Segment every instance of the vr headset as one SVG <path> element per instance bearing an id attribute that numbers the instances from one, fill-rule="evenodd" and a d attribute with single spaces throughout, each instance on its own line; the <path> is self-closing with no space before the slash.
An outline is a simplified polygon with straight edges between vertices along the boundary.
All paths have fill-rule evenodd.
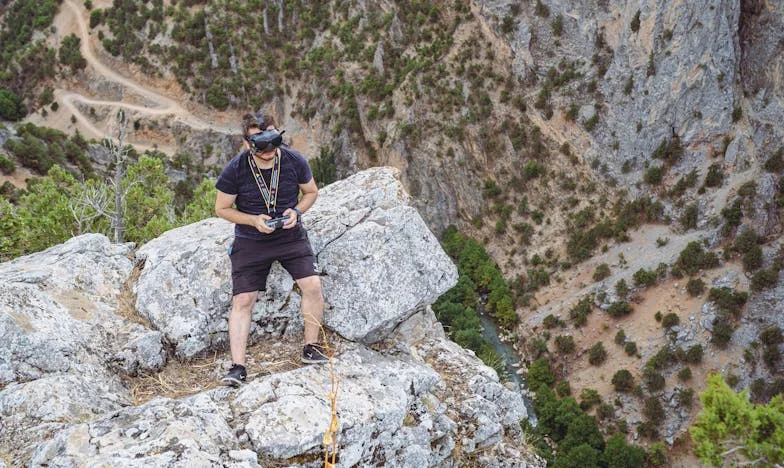
<path id="1" fill-rule="evenodd" d="M 269 151 L 270 149 L 279 147 L 282 143 L 282 135 L 286 131 L 268 130 L 264 130 L 264 131 L 250 135 L 245 136 L 244 138 L 249 144 L 254 153 L 261 153 Z"/>

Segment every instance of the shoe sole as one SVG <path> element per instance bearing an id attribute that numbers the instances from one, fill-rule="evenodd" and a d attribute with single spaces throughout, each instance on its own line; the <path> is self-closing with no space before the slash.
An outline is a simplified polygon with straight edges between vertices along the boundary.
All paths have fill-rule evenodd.
<path id="1" fill-rule="evenodd" d="M 233 378 L 229 377 L 225 377 L 221 379 L 221 383 L 226 386 L 237 388 L 242 385 L 243 381 Z"/>
<path id="2" fill-rule="evenodd" d="M 302 358 L 301 361 L 306 364 L 325 364 L 329 362 L 329 360 L 327 359 L 314 359 Z"/>

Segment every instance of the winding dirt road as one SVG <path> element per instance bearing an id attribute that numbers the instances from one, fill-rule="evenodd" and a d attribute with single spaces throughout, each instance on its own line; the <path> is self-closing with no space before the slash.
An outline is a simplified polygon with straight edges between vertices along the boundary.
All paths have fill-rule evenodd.
<path id="1" fill-rule="evenodd" d="M 148 88 L 122 75 L 101 62 L 93 49 L 86 17 L 86 10 L 73 0 L 64 0 L 63 7 L 54 22 L 61 26 L 58 31 L 61 38 L 74 31 L 81 39 L 80 50 L 90 69 L 104 79 L 122 86 L 124 95 L 141 98 L 134 100 L 151 104 L 140 105 L 122 101 L 115 101 L 86 96 L 79 92 L 71 89 L 66 89 L 67 83 L 60 82 L 54 92 L 55 100 L 75 118 L 79 128 L 89 138 L 105 138 L 109 133 L 109 128 L 103 129 L 80 110 L 78 103 L 96 108 L 107 107 L 113 110 L 123 109 L 134 112 L 139 116 L 146 116 L 169 119 L 172 123 L 179 122 L 186 126 L 199 131 L 211 130 L 219 133 L 232 134 L 237 133 L 236 126 L 225 126 L 213 121 L 207 121 L 198 117 L 175 100 L 159 92 Z M 64 113 L 51 113 L 44 117 L 40 116 L 28 118 L 36 124 L 43 124 L 63 130 L 72 123 L 63 120 Z M 164 143 L 150 144 L 149 140 L 141 141 L 130 133 L 130 142 L 140 150 L 157 149 L 172 153 L 177 149 Z"/>

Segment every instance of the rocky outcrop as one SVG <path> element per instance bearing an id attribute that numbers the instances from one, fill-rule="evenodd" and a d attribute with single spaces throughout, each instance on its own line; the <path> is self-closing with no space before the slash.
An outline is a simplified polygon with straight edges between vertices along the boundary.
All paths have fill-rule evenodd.
<path id="1" fill-rule="evenodd" d="M 323 435 L 331 421 L 329 366 L 297 368 L 286 372 L 259 375 L 238 390 L 221 387 L 178 399 L 158 397 L 137 407 L 121 375 L 154 371 L 164 364 L 166 345 L 183 358 L 220 347 L 226 339 L 225 321 L 230 300 L 229 267 L 225 250 L 232 235 L 230 224 L 212 218 L 172 231 L 134 251 L 132 244 L 112 244 L 102 235 L 84 235 L 40 253 L 0 265 L 0 357 L 0 458 L 19 465 L 50 466 L 98 465 L 113 466 L 231 465 L 252 467 L 272 465 L 321 466 Z M 334 374 L 340 381 L 336 400 L 340 465 L 459 466 L 469 457 L 486 466 L 540 466 L 544 464 L 524 447 L 519 423 L 528 416 L 521 395 L 504 387 L 493 370 L 448 339 L 427 304 L 457 282 L 455 268 L 413 209 L 392 169 L 372 169 L 323 190 L 318 203 L 306 216 L 330 308 L 326 311 L 326 325 L 345 338 L 334 361 Z M 302 327 L 297 296 L 282 269 L 270 276 L 269 294 L 254 311 L 254 336 L 297 334 Z M 126 310 L 135 290 L 137 311 Z"/>
<path id="2" fill-rule="evenodd" d="M 25 447 L 57 429 L 130 404 L 130 394 L 117 375 L 160 369 L 166 360 L 160 332 L 123 319 L 117 314 L 122 288 L 133 268 L 131 244 L 111 244 L 104 235 L 87 234 L 41 252 L 0 265 L 0 353 L 0 447 Z"/>
<path id="3" fill-rule="evenodd" d="M 432 302 L 457 281 L 456 270 L 414 208 L 408 205 L 409 199 L 390 169 L 370 169 L 323 189 L 318 201 L 303 217 L 322 277 L 327 308 L 325 315 L 326 324 L 345 338 L 369 344 L 380 340 L 418 309 Z M 177 355 L 188 359 L 225 341 L 231 296 L 230 262 L 226 252 L 233 237 L 233 225 L 217 218 L 168 232 L 139 249 L 136 255 L 146 262 L 135 288 L 137 310 L 175 345 Z M 304 326 L 299 311 L 300 298 L 289 275 L 277 264 L 270 274 L 266 295 L 254 308 L 252 333 L 299 333 Z"/>

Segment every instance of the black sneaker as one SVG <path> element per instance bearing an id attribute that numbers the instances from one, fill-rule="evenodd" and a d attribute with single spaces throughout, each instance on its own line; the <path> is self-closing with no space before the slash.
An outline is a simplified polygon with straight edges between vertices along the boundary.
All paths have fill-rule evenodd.
<path id="1" fill-rule="evenodd" d="M 232 368 L 229 371 L 221 380 L 222 384 L 233 387 L 238 387 L 246 381 L 247 373 L 245 367 L 241 365 L 237 364 L 233 364 Z"/>
<path id="2" fill-rule="evenodd" d="M 308 364 L 324 364 L 329 361 L 326 355 L 326 352 L 323 347 L 315 344 L 306 344 L 303 349 L 302 362 Z"/>

